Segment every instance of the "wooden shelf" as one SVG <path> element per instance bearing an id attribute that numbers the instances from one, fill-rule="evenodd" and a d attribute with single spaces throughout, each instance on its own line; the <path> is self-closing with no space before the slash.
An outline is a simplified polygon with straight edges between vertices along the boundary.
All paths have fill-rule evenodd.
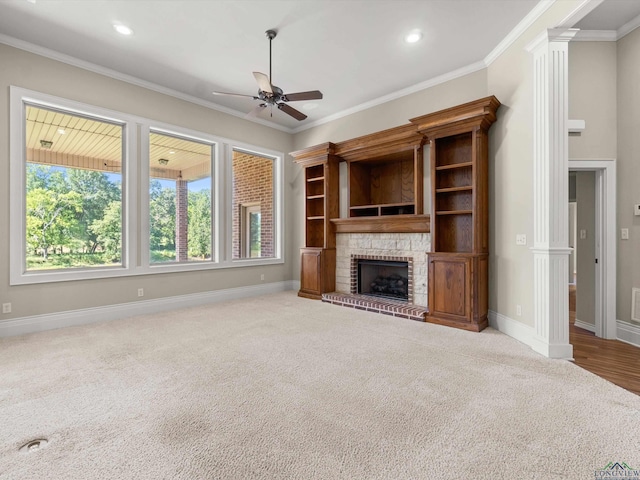
<path id="1" fill-rule="evenodd" d="M 450 164 L 438 166 L 435 167 L 435 170 L 438 171 L 454 169 L 462 168 L 471 167 L 473 166 L 473 162 L 461 162 L 463 163 Z"/>
<path id="2" fill-rule="evenodd" d="M 471 214 L 474 212 L 471 210 L 451 210 L 449 211 L 436 211 L 436 215 L 456 215 Z"/>
<path id="3" fill-rule="evenodd" d="M 307 182 L 320 182 L 324 181 L 324 176 L 320 177 L 307 178 Z"/>
<path id="4" fill-rule="evenodd" d="M 377 216 L 369 217 L 357 217 L 332 219 L 331 223 L 335 225 L 336 229 L 336 233 L 429 233 L 430 229 L 430 217 L 427 215 L 395 215 L 382 217 Z"/>
<path id="5" fill-rule="evenodd" d="M 307 196 L 307 200 L 321 199 L 325 197 L 324 193 L 319 195 L 315 195 Z"/>
<path id="6" fill-rule="evenodd" d="M 315 221 L 320 220 L 324 220 L 325 217 L 323 216 L 311 216 L 306 218 L 308 219 L 306 220 L 311 220 Z"/>
<path id="7" fill-rule="evenodd" d="M 460 187 L 456 187 L 442 188 L 436 189 L 436 193 L 447 193 L 458 192 L 469 191 L 473 191 L 473 187 L 471 186 L 458 186 Z"/>

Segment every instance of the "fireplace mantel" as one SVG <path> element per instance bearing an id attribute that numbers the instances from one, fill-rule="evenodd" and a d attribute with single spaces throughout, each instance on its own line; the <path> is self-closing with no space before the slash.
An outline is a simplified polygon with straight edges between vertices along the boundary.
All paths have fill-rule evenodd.
<path id="1" fill-rule="evenodd" d="M 335 229 L 336 233 L 430 233 L 430 215 L 394 215 L 392 216 L 376 217 L 363 217 L 337 218 L 331 219 L 331 223 L 335 225 Z"/>

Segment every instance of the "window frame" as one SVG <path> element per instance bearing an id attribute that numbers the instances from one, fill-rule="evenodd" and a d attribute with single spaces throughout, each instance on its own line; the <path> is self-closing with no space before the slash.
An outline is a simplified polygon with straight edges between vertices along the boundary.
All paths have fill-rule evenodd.
<path id="1" fill-rule="evenodd" d="M 10 85 L 10 200 L 9 204 L 10 214 L 10 285 L 19 285 L 179 272 L 284 264 L 284 158 L 284 153 L 219 136 L 71 100 Z M 61 270 L 46 270 L 26 271 L 26 174 L 25 103 L 112 122 L 123 124 L 122 210 L 123 216 L 122 265 Z M 152 131 L 216 145 L 212 160 L 212 259 L 200 262 L 150 263 L 149 243 L 149 135 Z M 232 236 L 233 172 L 232 161 L 234 149 L 271 159 L 274 163 L 273 178 L 274 256 L 233 260 L 232 255 Z"/>
<path id="2" fill-rule="evenodd" d="M 240 266 L 253 265 L 263 265 L 284 263 L 284 239 L 283 218 L 284 214 L 283 207 L 283 187 L 284 183 L 283 160 L 283 154 L 274 151 L 238 142 L 231 142 L 227 147 L 226 157 L 227 177 L 225 184 L 229 186 L 227 193 L 226 200 L 230 208 L 233 204 L 233 151 L 235 150 L 273 160 L 273 209 L 274 253 L 273 257 L 241 258 L 233 259 L 233 213 L 231 208 L 227 209 L 229 213 L 226 219 L 227 245 L 224 253 L 230 263 Z"/>
<path id="3" fill-rule="evenodd" d="M 141 249 L 140 253 L 141 263 L 141 269 L 149 273 L 211 269 L 220 265 L 219 245 L 220 241 L 219 228 L 220 202 L 220 138 L 215 136 L 189 130 L 173 125 L 164 124 L 159 122 L 150 122 L 149 124 L 140 126 L 141 140 L 141 179 L 140 183 L 141 221 Z M 149 208 L 150 166 L 149 140 L 152 133 L 171 136 L 203 143 L 210 144 L 212 148 L 211 169 L 211 239 L 212 245 L 211 260 L 189 262 L 151 262 L 150 253 L 150 212 Z"/>
<path id="4" fill-rule="evenodd" d="M 137 148 L 137 138 L 134 117 L 118 112 L 12 86 L 10 90 L 10 265 L 10 285 L 16 285 L 124 276 L 132 274 L 132 255 L 137 241 L 136 218 L 135 200 L 137 180 L 137 174 L 133 155 Z M 73 115 L 88 117 L 100 121 L 123 125 L 123 143 L 121 200 L 122 204 L 122 241 L 121 264 L 117 266 L 83 267 L 64 269 L 27 271 L 26 265 L 26 105 L 56 110 Z"/>
<path id="5" fill-rule="evenodd" d="M 261 202 L 251 202 L 240 205 L 241 210 L 240 219 L 241 217 L 240 226 L 240 234 L 241 250 L 243 257 L 248 259 L 255 258 L 262 258 L 260 257 L 251 257 L 251 213 L 261 213 Z"/>

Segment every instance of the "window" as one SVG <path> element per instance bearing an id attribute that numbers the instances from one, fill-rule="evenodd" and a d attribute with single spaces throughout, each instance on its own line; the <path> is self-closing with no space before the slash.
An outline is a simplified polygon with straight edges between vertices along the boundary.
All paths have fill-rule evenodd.
<path id="1" fill-rule="evenodd" d="M 243 258 L 261 258 L 261 215 L 260 204 L 254 204 L 250 205 L 242 205 L 242 217 L 241 240 L 243 249 L 242 254 Z"/>
<path id="2" fill-rule="evenodd" d="M 12 86 L 10 93 L 10 281 L 13 285 L 172 272 L 282 263 L 282 199 L 283 153 L 265 150 L 258 154 L 252 145 L 236 146 L 232 141 L 135 116 L 108 110 Z M 137 139 L 144 139 L 138 148 Z"/>
<path id="3" fill-rule="evenodd" d="M 176 136 L 152 131 L 149 136 L 149 238 L 150 260 L 152 264 L 167 262 L 199 262 L 211 260 L 213 251 L 212 232 L 212 169 L 213 145 Z"/>
<path id="4" fill-rule="evenodd" d="M 234 148 L 232 157 L 233 174 L 233 259 L 266 258 L 272 258 L 276 256 L 275 242 L 274 190 L 274 158 L 259 155 Z"/>
<path id="5" fill-rule="evenodd" d="M 26 195 L 25 224 L 26 271 L 122 265 L 122 174 L 123 126 L 69 113 L 27 104 L 25 108 Z"/>

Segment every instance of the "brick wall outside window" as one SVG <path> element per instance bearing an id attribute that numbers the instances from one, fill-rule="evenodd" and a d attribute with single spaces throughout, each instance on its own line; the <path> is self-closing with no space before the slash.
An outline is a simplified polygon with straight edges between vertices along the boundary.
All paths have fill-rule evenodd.
<path id="1" fill-rule="evenodd" d="M 273 194 L 273 180 L 274 171 L 273 166 L 274 160 L 242 152 L 233 151 L 233 259 L 242 258 L 241 238 L 241 224 L 242 218 L 241 211 L 242 205 L 259 203 L 261 216 L 261 257 L 274 257 Z"/>

